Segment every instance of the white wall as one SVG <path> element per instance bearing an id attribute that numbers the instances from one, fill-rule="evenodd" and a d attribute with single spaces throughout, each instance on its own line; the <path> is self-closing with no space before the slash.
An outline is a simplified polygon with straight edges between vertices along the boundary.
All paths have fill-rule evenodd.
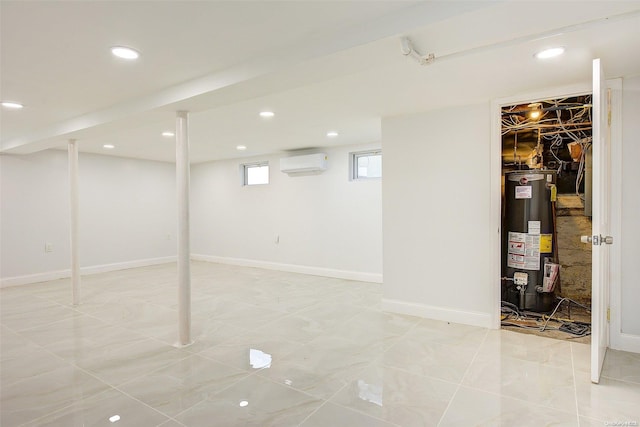
<path id="1" fill-rule="evenodd" d="M 175 169 L 172 164 L 89 154 L 79 154 L 80 206 L 80 262 L 84 272 L 137 265 L 170 259 L 175 253 L 176 208 Z M 15 284 L 68 276 L 69 264 L 69 205 L 67 152 L 58 150 L 48 150 L 34 154 L 20 156 L 6 155 L 0 156 L 2 185 L 1 230 L 1 275 L 3 284 Z M 44 252 L 45 242 L 53 244 L 53 252 Z"/>
<path id="2" fill-rule="evenodd" d="M 490 117 L 488 104 L 453 108 L 412 115 L 384 119 L 382 123 L 384 161 L 383 206 L 384 266 L 383 307 L 388 310 L 452 321 L 489 326 L 494 305 L 490 268 L 492 264 L 490 238 Z M 637 164 L 640 154 L 640 76 L 623 79 L 623 120 L 622 165 L 612 165 L 622 169 L 622 217 L 620 242 L 621 248 L 621 330 L 627 339 L 617 347 L 636 351 L 640 333 L 640 311 L 636 308 L 640 298 L 638 251 L 640 236 L 640 193 L 637 189 L 640 173 Z"/>
<path id="3" fill-rule="evenodd" d="M 329 156 L 329 169 L 320 175 L 290 177 L 278 171 L 279 156 L 265 156 L 271 165 L 271 183 L 265 186 L 245 187 L 240 185 L 239 160 L 223 161 L 192 166 L 192 252 L 214 261 L 230 262 L 362 280 L 382 281 L 381 180 L 348 181 L 349 152 L 380 147 L 376 144 L 325 150 Z M 176 207 L 175 167 L 171 164 L 80 153 L 80 247 L 82 272 L 99 271 L 168 260 L 175 256 Z M 27 283 L 69 276 L 69 213 L 67 155 L 65 151 L 49 150 L 25 156 L 0 156 L 2 181 L 1 238 L 0 268 L 3 285 Z M 45 242 L 53 244 L 53 252 L 44 253 Z"/>
<path id="4" fill-rule="evenodd" d="M 323 150 L 328 156 L 328 170 L 318 175 L 291 177 L 279 171 L 280 155 L 262 156 L 251 160 L 269 160 L 271 182 L 267 185 L 241 186 L 240 164 L 249 160 L 226 160 L 195 165 L 192 169 L 192 252 L 202 259 L 363 280 L 381 281 L 382 257 L 381 180 L 349 181 L 349 152 L 381 147 L 377 144 L 345 147 Z"/>
<path id="5" fill-rule="evenodd" d="M 69 190 L 66 153 L 59 151 L 49 151 L 26 156 L 0 155 L 0 193 L 1 197 L 0 220 L 0 276 L 3 282 L 8 278 L 60 270 L 69 267 Z M 45 253 L 45 241 L 53 244 L 53 252 Z"/>
<path id="6" fill-rule="evenodd" d="M 640 303 L 640 265 L 639 261 L 640 233 L 640 191 L 637 186 L 640 181 L 640 170 L 637 165 L 640 159 L 640 97 L 640 76 L 623 80 L 623 128 L 622 159 L 622 216 L 620 242 L 621 246 L 621 285 L 621 328 L 622 332 L 640 337 L 640 311 L 637 307 Z"/>
<path id="7" fill-rule="evenodd" d="M 418 114 L 384 119 L 382 123 L 382 141 L 384 154 L 383 209 L 384 262 L 383 309 L 438 319 L 486 326 L 490 326 L 493 294 L 490 279 L 490 162 L 490 104 L 458 107 Z"/>

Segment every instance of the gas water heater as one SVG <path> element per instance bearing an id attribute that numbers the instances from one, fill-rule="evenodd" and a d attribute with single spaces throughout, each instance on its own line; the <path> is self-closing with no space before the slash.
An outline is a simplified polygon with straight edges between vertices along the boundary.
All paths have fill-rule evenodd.
<path id="1" fill-rule="evenodd" d="M 505 173 L 504 209 L 502 263 L 503 276 L 502 289 L 502 299 L 516 305 L 521 309 L 543 312 L 553 309 L 555 284 L 559 281 L 558 276 L 559 267 L 557 263 L 555 215 L 556 185 L 556 172 L 545 170 L 525 170 Z"/>

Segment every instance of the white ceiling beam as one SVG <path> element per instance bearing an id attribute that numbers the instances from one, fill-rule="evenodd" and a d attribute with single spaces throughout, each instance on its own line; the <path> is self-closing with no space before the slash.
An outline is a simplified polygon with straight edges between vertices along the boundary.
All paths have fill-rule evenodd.
<path id="1" fill-rule="evenodd" d="M 239 65 L 170 87 L 144 97 L 96 111 L 44 128 L 35 130 L 28 134 L 2 143 L 0 152 L 19 153 L 24 154 L 50 148 L 59 144 L 56 138 L 68 137 L 75 132 L 123 119 L 131 116 L 174 104 L 201 95 L 206 94 L 282 70 L 304 61 L 325 56 L 339 51 L 400 34 L 403 32 L 460 14 L 491 6 L 500 2 L 421 2 L 387 15 L 382 18 L 355 26 L 338 30 L 330 28 L 298 43 L 247 61 Z"/>

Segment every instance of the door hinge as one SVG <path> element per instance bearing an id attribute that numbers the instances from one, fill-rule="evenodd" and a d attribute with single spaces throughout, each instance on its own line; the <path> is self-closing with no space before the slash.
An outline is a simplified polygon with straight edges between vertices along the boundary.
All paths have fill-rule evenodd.
<path id="1" fill-rule="evenodd" d="M 610 309 L 608 306 L 607 311 L 607 322 L 610 322 Z"/>

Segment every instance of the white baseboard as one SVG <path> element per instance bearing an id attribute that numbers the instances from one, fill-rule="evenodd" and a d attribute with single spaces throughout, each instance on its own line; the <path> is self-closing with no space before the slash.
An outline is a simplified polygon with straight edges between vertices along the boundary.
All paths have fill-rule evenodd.
<path id="1" fill-rule="evenodd" d="M 127 269 L 157 265 L 173 262 L 176 262 L 177 258 L 176 256 L 171 256 L 167 257 L 163 257 L 130 261 L 118 263 L 99 265 L 95 266 L 83 267 L 81 269 L 81 274 L 94 274 Z"/>
<path id="2" fill-rule="evenodd" d="M 349 271 L 318 267 L 288 264 L 256 260 L 215 256 L 210 255 L 192 254 L 191 260 L 205 261 L 223 264 L 251 267 L 312 275 L 351 280 L 378 283 L 382 283 L 382 274 Z"/>
<path id="3" fill-rule="evenodd" d="M 0 279 L 0 288 L 36 283 L 60 279 L 70 277 L 70 269 L 68 270 L 63 270 L 46 272 L 42 273 L 4 278 Z"/>
<path id="4" fill-rule="evenodd" d="M 168 256 L 170 257 L 153 258 L 116 263 L 92 266 L 85 267 L 81 267 L 80 271 L 82 275 L 89 274 L 94 274 L 140 267 L 162 264 L 176 261 L 176 256 Z M 71 277 L 71 269 L 62 270 L 46 272 L 35 274 L 3 278 L 0 282 L 0 288 L 36 283 L 66 278 Z"/>
<path id="5" fill-rule="evenodd" d="M 622 333 L 620 333 L 615 337 L 611 336 L 611 347 L 612 349 L 630 352 L 636 353 L 640 353 L 640 336 Z"/>
<path id="6" fill-rule="evenodd" d="M 492 327 L 492 316 L 487 313 L 464 311 L 455 309 L 438 307 L 426 305 L 391 299 L 382 299 L 382 310 L 407 315 L 415 316 L 425 318 L 488 328 Z"/>

